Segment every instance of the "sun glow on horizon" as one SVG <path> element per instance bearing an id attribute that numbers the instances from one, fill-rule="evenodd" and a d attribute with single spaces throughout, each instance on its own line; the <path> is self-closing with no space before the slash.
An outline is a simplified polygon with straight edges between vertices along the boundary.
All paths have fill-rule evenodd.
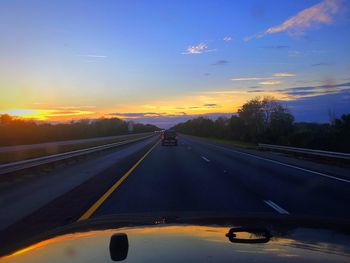
<path id="1" fill-rule="evenodd" d="M 174 97 L 171 99 L 148 101 L 141 105 L 135 103 L 131 104 L 123 104 L 108 108 L 92 107 L 87 108 L 83 106 L 63 106 L 51 109 L 10 109 L 0 110 L 0 114 L 7 114 L 21 118 L 42 121 L 49 121 L 62 122 L 81 119 L 94 119 L 103 117 L 107 118 L 116 117 L 123 119 L 133 119 L 141 117 L 146 118 L 168 117 L 181 116 L 194 116 L 210 114 L 231 113 L 236 113 L 239 108 L 247 101 L 258 96 L 272 96 L 277 99 L 282 100 L 289 100 L 282 94 L 273 91 L 269 92 L 254 93 L 245 91 L 227 90 L 218 91 L 217 89 L 211 91 L 203 91 L 185 96 Z"/>
<path id="2" fill-rule="evenodd" d="M 87 115 L 91 115 L 95 112 L 90 111 L 76 110 L 71 110 L 39 109 L 12 109 L 10 110 L 0 110 L 0 114 L 8 114 L 8 115 L 22 118 L 26 119 L 41 120 L 43 121 L 48 120 L 54 120 L 58 118 L 58 120 L 63 120 L 79 116 L 80 117 Z"/>

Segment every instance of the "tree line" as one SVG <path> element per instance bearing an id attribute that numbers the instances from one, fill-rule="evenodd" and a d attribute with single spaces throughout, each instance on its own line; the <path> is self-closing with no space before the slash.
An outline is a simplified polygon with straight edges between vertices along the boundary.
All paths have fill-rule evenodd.
<path id="1" fill-rule="evenodd" d="M 295 122 L 294 117 L 289 110 L 274 99 L 270 97 L 260 98 L 259 97 L 248 101 L 238 110 L 237 114 L 230 117 L 220 117 L 214 120 L 204 117 L 198 117 L 176 125 L 172 128 L 178 132 L 191 135 L 249 142 L 256 143 L 265 143 L 299 147 L 319 149 L 344 152 L 350 152 L 350 114 L 344 114 L 339 118 L 335 118 L 329 123 L 317 123 Z"/>
<path id="2" fill-rule="evenodd" d="M 154 125 L 146 124 L 136 123 L 119 119 L 120 118 L 102 118 L 94 120 L 85 120 L 73 121 L 69 123 L 52 124 L 48 123 L 38 123 L 34 121 L 21 119 L 4 114 L 5 115 L 0 115 L 0 145 L 14 145 L 40 143 L 44 142 L 66 140 L 79 139 L 127 134 L 132 133 L 153 132 L 160 129 Z"/>

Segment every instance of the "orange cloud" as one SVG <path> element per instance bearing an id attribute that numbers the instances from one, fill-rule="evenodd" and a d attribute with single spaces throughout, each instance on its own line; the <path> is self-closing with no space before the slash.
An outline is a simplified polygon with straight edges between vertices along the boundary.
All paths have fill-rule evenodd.
<path id="1" fill-rule="evenodd" d="M 259 82 L 258 84 L 265 85 L 276 85 L 282 83 L 279 81 L 261 81 L 263 82 Z"/>
<path id="2" fill-rule="evenodd" d="M 276 73 L 271 76 L 278 77 L 293 77 L 297 75 L 293 73 L 283 72 L 285 73 Z"/>

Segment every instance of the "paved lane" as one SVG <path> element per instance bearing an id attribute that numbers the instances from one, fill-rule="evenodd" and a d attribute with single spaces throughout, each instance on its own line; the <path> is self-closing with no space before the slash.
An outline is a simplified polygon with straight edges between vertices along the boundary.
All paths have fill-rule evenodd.
<path id="1" fill-rule="evenodd" d="M 263 201 L 255 195 L 247 190 L 242 188 L 235 182 L 235 178 L 206 160 L 189 146 L 181 143 L 181 139 L 178 147 L 166 146 L 162 146 L 158 145 L 150 154 L 116 190 L 103 204 L 96 212 L 93 216 L 117 213 L 158 212 L 170 213 L 194 211 L 209 212 L 215 211 L 222 212 L 230 211 L 239 213 L 258 212 L 274 212 L 271 208 L 265 205 Z"/>
<path id="2" fill-rule="evenodd" d="M 341 177 L 333 176 L 340 179 L 332 179 L 333 175 L 327 177 L 306 170 L 302 170 L 275 162 L 271 162 L 258 157 L 250 156 L 233 149 L 223 147 L 188 137 L 184 137 L 183 141 L 192 147 L 193 151 L 206 156 L 213 163 L 223 169 L 227 169 L 231 175 L 235 177 L 237 183 L 253 192 L 265 201 L 272 201 L 292 214 L 299 215 L 334 216 L 339 218 L 350 217 L 349 205 L 350 201 L 350 184 L 341 180 L 345 176 Z"/>
<path id="3" fill-rule="evenodd" d="M 4 215 L 1 219 L 11 218 L 9 222 L 19 221 L 1 230 L 0 242 L 14 243 L 73 221 L 114 214 L 128 217 L 134 214 L 144 213 L 155 216 L 199 216 L 209 213 L 221 215 L 225 213 L 241 216 L 260 213 L 272 215 L 282 214 L 290 218 L 295 215 L 304 215 L 334 217 L 338 219 L 350 220 L 349 204 L 350 200 L 350 184 L 345 182 L 260 158 L 267 153 L 254 152 L 259 156 L 253 156 L 233 148 L 220 146 L 201 139 L 181 135 L 178 147 L 154 145 L 155 138 L 139 148 L 137 144 L 89 160 L 89 164 L 82 162 L 65 168 L 56 175 L 44 176 L 45 180 L 38 182 L 32 181 L 23 188 L 18 188 L 18 196 L 10 195 L 1 201 L 6 191 L 0 197 L 0 201 Z M 333 175 L 348 179 L 348 173 L 337 174 L 341 169 Z M 300 164 L 299 160 L 291 159 L 289 163 L 294 162 Z M 50 196 L 58 196 L 50 202 Z M 31 209 L 36 211 L 28 214 Z M 282 158 L 274 156 L 275 160 Z"/>
<path id="4" fill-rule="evenodd" d="M 256 213 L 274 213 L 300 215 L 336 216 L 341 218 L 350 217 L 350 213 L 348 209 L 350 184 L 317 175 L 301 170 L 241 154 L 234 151 L 206 143 L 200 140 L 185 136 L 180 136 L 179 147 L 163 147 L 158 145 L 95 212 L 92 217 L 119 213 L 158 212 L 171 213 L 192 211 L 205 212 Z"/>
<path id="5" fill-rule="evenodd" d="M 40 208 L 75 188 L 83 184 L 94 177 L 99 176 L 108 168 L 119 164 L 123 159 L 128 158 L 150 144 L 152 144 L 157 139 L 153 137 L 147 139 L 123 146 L 107 151 L 85 161 L 78 162 L 72 165 L 63 166 L 59 169 L 43 174 L 27 178 L 17 179 L 12 182 L 0 182 L 0 230 L 1 230 L 29 215 Z M 97 187 L 90 190 L 95 192 Z M 89 195 L 83 198 L 88 199 Z M 71 200 L 67 200 L 69 203 Z"/>

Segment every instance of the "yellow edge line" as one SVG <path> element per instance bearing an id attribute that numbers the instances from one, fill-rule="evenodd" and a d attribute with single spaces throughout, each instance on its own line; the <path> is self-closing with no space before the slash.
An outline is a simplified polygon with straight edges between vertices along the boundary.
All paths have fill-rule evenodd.
<path id="1" fill-rule="evenodd" d="M 158 144 L 159 142 L 158 140 L 157 143 L 142 156 L 126 173 L 111 187 L 84 213 L 78 220 L 79 221 L 85 220 L 89 218 L 115 190 L 119 187 L 122 183 L 136 168 L 146 157 Z"/>

